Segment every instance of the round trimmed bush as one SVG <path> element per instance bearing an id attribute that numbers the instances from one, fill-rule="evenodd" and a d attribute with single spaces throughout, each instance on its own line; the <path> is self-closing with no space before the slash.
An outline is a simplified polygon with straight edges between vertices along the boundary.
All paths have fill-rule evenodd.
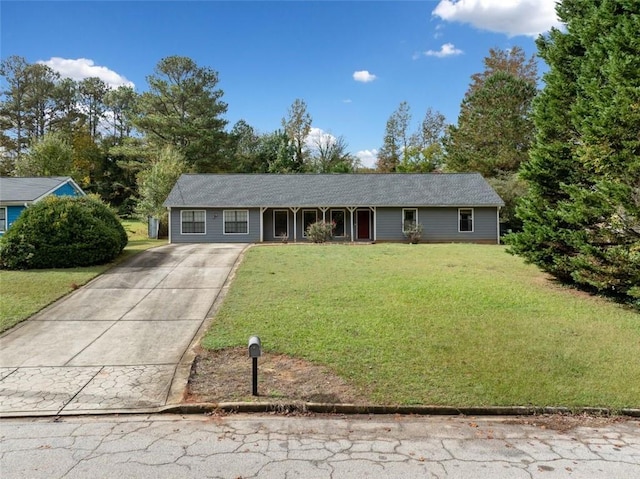
<path id="1" fill-rule="evenodd" d="M 113 260 L 121 253 L 128 241 L 126 232 L 113 211 L 96 197 L 59 197 L 51 196 L 25 209 L 0 241 L 0 266 L 7 269 L 27 269 L 62 268 L 103 264 Z"/>

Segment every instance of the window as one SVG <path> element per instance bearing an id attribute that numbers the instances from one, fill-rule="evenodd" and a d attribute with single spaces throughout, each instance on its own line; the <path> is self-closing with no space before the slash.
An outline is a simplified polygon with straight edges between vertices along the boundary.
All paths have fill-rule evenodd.
<path id="1" fill-rule="evenodd" d="M 274 210 L 274 237 L 279 238 L 285 237 L 288 238 L 288 210 Z"/>
<path id="2" fill-rule="evenodd" d="M 459 232 L 473 232 L 473 209 L 469 208 L 462 209 L 462 208 L 458 210 L 459 222 Z"/>
<path id="3" fill-rule="evenodd" d="M 182 210 L 181 213 L 181 234 L 205 234 L 205 210 Z"/>
<path id="4" fill-rule="evenodd" d="M 0 232 L 5 232 L 6 230 L 7 211 L 7 207 L 0 207 Z"/>
<path id="5" fill-rule="evenodd" d="M 223 224 L 224 222 L 223 230 L 224 234 L 248 234 L 248 210 L 224 210 L 223 215 Z"/>
<path id="6" fill-rule="evenodd" d="M 339 237 L 345 237 L 345 210 L 331 210 L 331 220 L 335 225 L 334 236 Z"/>
<path id="7" fill-rule="evenodd" d="M 306 232 L 309 226 L 314 223 L 317 222 L 317 210 L 303 210 L 303 237 L 307 237 Z"/>
<path id="8" fill-rule="evenodd" d="M 403 233 L 408 231 L 417 224 L 418 216 L 418 209 L 403 209 L 403 221 L 402 225 L 403 229 Z"/>

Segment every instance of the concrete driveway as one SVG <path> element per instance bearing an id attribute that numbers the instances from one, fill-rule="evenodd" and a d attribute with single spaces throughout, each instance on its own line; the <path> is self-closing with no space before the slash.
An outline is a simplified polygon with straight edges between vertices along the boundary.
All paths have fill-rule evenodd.
<path id="1" fill-rule="evenodd" d="M 179 401 L 185 386 L 193 354 L 190 350 L 203 331 L 205 320 L 223 291 L 240 254 L 247 245 L 220 244 L 168 245 L 140 253 L 127 262 L 112 269 L 4 334 L 0 338 L 0 416 L 86 414 L 103 412 L 146 411 Z"/>

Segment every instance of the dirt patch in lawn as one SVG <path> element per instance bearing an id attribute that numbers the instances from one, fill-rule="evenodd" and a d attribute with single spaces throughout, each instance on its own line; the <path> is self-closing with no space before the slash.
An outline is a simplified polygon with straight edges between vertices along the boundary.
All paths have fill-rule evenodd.
<path id="1" fill-rule="evenodd" d="M 300 359 L 281 354 L 263 353 L 258 362 L 258 396 L 252 396 L 252 361 L 244 347 L 212 351 L 198 348 L 196 358 L 193 364 L 184 399 L 184 403 L 257 402 L 269 402 L 275 404 L 293 404 L 301 402 L 312 402 L 338 404 L 353 404 L 360 405 L 371 404 L 364 394 L 325 367 Z M 529 416 L 515 416 L 503 419 L 505 424 L 520 424 L 566 432 L 578 427 L 601 427 L 611 423 L 631 420 L 624 417 L 612 417 L 582 414 L 545 414 Z"/>
<path id="2" fill-rule="evenodd" d="M 230 348 L 214 351 L 199 349 L 191 371 L 185 399 L 188 403 L 203 402 L 266 401 L 287 403 L 300 401 L 307 402 L 366 404 L 366 398 L 347 382 L 324 367 L 304 360 L 280 354 L 263 353 L 258 362 L 258 396 L 252 396 L 252 363 L 246 348 Z"/>

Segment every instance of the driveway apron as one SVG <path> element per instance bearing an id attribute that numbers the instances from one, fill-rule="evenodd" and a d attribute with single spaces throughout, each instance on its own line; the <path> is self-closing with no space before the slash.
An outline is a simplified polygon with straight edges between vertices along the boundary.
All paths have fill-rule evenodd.
<path id="1" fill-rule="evenodd" d="M 170 401 L 170 392 L 183 389 L 186 384 L 185 354 L 197 339 L 197 335 L 224 287 L 239 256 L 246 246 L 229 244 L 194 244 L 190 245 L 167 245 L 140 253 L 125 263 L 113 268 L 73 293 L 53 304 L 0 337 L 0 416 L 85 414 L 148 411 L 164 406 Z"/>

